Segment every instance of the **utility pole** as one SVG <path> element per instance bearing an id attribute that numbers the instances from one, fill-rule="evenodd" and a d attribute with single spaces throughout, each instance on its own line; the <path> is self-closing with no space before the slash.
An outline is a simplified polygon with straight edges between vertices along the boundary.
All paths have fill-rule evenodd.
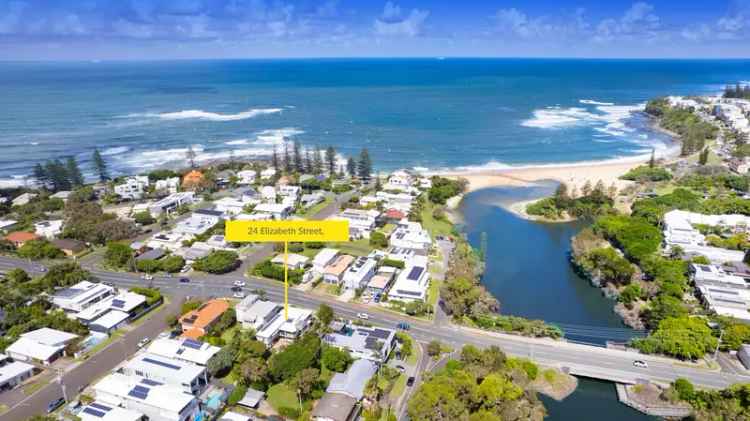
<path id="1" fill-rule="evenodd" d="M 60 384 L 64 401 L 68 402 L 67 394 L 63 379 L 62 372 L 64 371 L 60 368 L 56 368 L 57 377 L 56 381 Z"/>
<path id="2" fill-rule="evenodd" d="M 720 329 L 720 334 L 715 351 L 713 356 L 714 360 L 716 360 L 718 355 L 719 349 L 723 336 L 723 329 Z"/>

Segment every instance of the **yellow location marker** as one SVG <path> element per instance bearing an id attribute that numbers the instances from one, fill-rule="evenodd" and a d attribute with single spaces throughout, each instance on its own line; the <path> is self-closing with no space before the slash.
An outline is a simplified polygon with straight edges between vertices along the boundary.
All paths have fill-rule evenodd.
<path id="1" fill-rule="evenodd" d="M 349 231 L 348 220 L 327 220 L 321 221 L 299 220 L 297 221 L 227 221 L 225 228 L 225 240 L 231 242 L 284 242 L 284 318 L 288 321 L 288 242 L 342 242 L 349 241 Z"/>

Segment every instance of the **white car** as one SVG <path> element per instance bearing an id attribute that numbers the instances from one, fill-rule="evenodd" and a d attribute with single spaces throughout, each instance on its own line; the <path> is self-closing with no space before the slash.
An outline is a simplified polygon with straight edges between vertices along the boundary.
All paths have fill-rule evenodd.
<path id="1" fill-rule="evenodd" d="M 357 313 L 357 317 L 360 319 L 367 320 L 369 319 L 369 315 L 365 313 Z"/>
<path id="2" fill-rule="evenodd" d="M 648 364 L 644 361 L 640 360 L 636 360 L 633 362 L 633 366 L 639 368 L 648 368 Z"/>
<path id="3" fill-rule="evenodd" d="M 244 287 L 246 286 L 246 282 L 241 280 L 236 280 L 238 281 L 234 281 L 233 285 L 239 287 Z"/>
<path id="4" fill-rule="evenodd" d="M 233 296 L 235 298 L 243 299 L 246 296 L 244 292 L 238 291 L 234 293 Z"/>
<path id="5" fill-rule="evenodd" d="M 153 276 L 149 274 L 144 274 L 142 277 L 142 279 L 147 280 L 153 280 Z"/>
<path id="6" fill-rule="evenodd" d="M 145 337 L 138 342 L 137 346 L 139 349 L 144 347 L 150 342 L 150 338 L 146 337 Z"/>

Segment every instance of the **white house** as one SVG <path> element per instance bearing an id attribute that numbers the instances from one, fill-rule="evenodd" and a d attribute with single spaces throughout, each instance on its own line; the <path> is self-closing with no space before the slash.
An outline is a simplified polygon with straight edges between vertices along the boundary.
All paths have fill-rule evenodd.
<path id="1" fill-rule="evenodd" d="M 406 171 L 402 170 L 398 170 L 391 174 L 383 188 L 385 190 L 400 190 L 404 191 L 410 188 L 414 182 L 414 177 Z"/>
<path id="2" fill-rule="evenodd" d="M 178 388 L 187 393 L 194 394 L 198 394 L 204 389 L 208 382 L 208 375 L 205 367 L 182 360 L 179 360 L 146 352 L 136 354 L 133 359 L 128 361 L 120 367 L 122 373 L 131 376 L 135 376 L 145 378 L 153 381 L 167 384 Z"/>
<path id="3" fill-rule="evenodd" d="M 177 233 L 196 235 L 201 235 L 210 229 L 222 220 L 223 216 L 222 212 L 214 210 L 201 209 L 193 212 L 190 218 L 181 221 L 174 227 L 173 231 Z"/>
<path id="4" fill-rule="evenodd" d="M 750 217 L 742 215 L 707 215 L 678 210 L 665 213 L 663 221 L 665 242 L 669 249 L 678 245 L 684 252 L 703 255 L 713 263 L 719 264 L 727 262 L 741 262 L 744 256 L 744 251 L 724 249 L 707 245 L 705 236 L 693 226 L 698 224 L 721 227 L 736 232 L 746 232 L 750 223 Z"/>
<path id="5" fill-rule="evenodd" d="M 37 194 L 33 193 L 23 193 L 12 200 L 11 203 L 12 206 L 22 206 L 27 204 L 32 200 L 37 197 Z"/>
<path id="6" fill-rule="evenodd" d="M 287 267 L 291 270 L 300 269 L 304 268 L 305 264 L 308 262 L 309 258 L 305 256 L 299 254 L 293 253 L 287 253 L 286 263 Z M 271 261 L 272 263 L 284 266 L 284 254 L 277 254 Z"/>
<path id="7" fill-rule="evenodd" d="M 241 214 L 248 205 L 256 205 L 261 202 L 255 199 L 245 200 L 241 198 L 230 197 L 226 197 L 213 201 L 214 209 L 223 213 L 227 216 L 235 216 Z"/>
<path id="8" fill-rule="evenodd" d="M 424 256 L 415 256 L 406 263 L 405 267 L 398 276 L 394 284 L 388 293 L 389 299 L 394 299 L 404 301 L 425 301 L 426 295 L 429 284 L 428 259 Z"/>
<path id="9" fill-rule="evenodd" d="M 362 238 L 369 238 L 371 231 L 375 228 L 376 222 L 376 218 L 380 215 L 379 211 L 375 210 L 346 209 L 336 215 L 331 219 L 349 220 L 349 231 L 350 237 L 355 239 Z"/>
<path id="10" fill-rule="evenodd" d="M 6 232 L 10 231 L 13 227 L 15 227 L 18 222 L 19 221 L 7 219 L 4 219 L 6 220 L 0 219 L 0 233 L 2 232 Z"/>
<path id="11" fill-rule="evenodd" d="M 123 183 L 114 186 L 114 193 L 123 199 L 130 200 L 138 200 L 142 198 L 149 184 L 148 176 L 133 176 L 125 179 Z"/>
<path id="12" fill-rule="evenodd" d="M 282 220 L 287 218 L 291 212 L 292 208 L 286 204 L 266 203 L 262 203 L 257 205 L 254 209 L 254 213 L 259 214 L 266 214 L 270 215 L 273 219 L 278 220 Z"/>
<path id="13" fill-rule="evenodd" d="M 49 365 L 55 360 L 64 354 L 64 348 L 79 336 L 63 331 L 47 328 L 42 328 L 22 334 L 18 340 L 6 348 L 7 355 L 18 361 L 32 362 L 45 365 Z"/>
<path id="14" fill-rule="evenodd" d="M 189 362 L 201 366 L 205 366 L 212 357 L 222 349 L 207 343 L 189 338 L 158 338 L 152 342 L 148 349 L 149 353 L 154 354 L 173 359 Z"/>
<path id="15" fill-rule="evenodd" d="M 168 179 L 157 180 L 155 183 L 155 191 L 165 191 L 171 194 L 177 193 L 179 189 L 180 185 L 180 178 L 178 177 L 166 178 Z"/>
<path id="16" fill-rule="evenodd" d="M 269 179 L 275 176 L 276 172 L 274 168 L 268 168 L 263 170 L 262 170 L 260 174 L 261 175 L 261 179 Z"/>
<path id="17" fill-rule="evenodd" d="M 300 197 L 300 202 L 303 208 L 309 208 L 323 201 L 325 197 L 322 192 L 314 192 L 316 193 L 304 194 Z"/>
<path id="18" fill-rule="evenodd" d="M 429 232 L 423 228 L 419 222 L 412 222 L 407 220 L 403 220 L 398 223 L 396 228 L 391 234 L 389 238 L 389 245 L 396 248 L 422 250 L 422 251 L 426 251 L 430 249 L 432 242 Z"/>
<path id="19" fill-rule="evenodd" d="M 8 355 L 4 354 L 0 354 L 0 392 L 10 390 L 19 385 L 29 378 L 33 376 L 35 368 L 33 365 L 18 361 L 12 361 Z"/>
<path id="20" fill-rule="evenodd" d="M 322 276 L 325 271 L 325 268 L 332 263 L 334 259 L 338 256 L 340 250 L 329 248 L 322 248 L 318 253 L 313 259 L 312 266 L 312 270 L 315 276 Z"/>
<path id="21" fill-rule="evenodd" d="M 381 363 L 387 360 L 390 353 L 395 346 L 395 330 L 378 327 L 354 326 L 350 326 L 352 332 L 346 334 L 337 332 L 326 334 L 322 338 L 325 343 L 329 345 L 340 349 L 349 351 L 352 357 L 365 359 Z"/>
<path id="22" fill-rule="evenodd" d="M 244 328 L 251 328 L 255 330 L 257 339 L 269 346 L 279 338 L 295 339 L 305 331 L 312 321 L 312 311 L 294 307 L 289 308 L 289 318 L 285 320 L 283 306 L 269 301 L 261 301 L 257 295 L 250 294 L 241 301 L 235 308 L 237 319 Z"/>
<path id="23" fill-rule="evenodd" d="M 278 189 L 278 194 L 282 196 L 289 197 L 293 198 L 296 201 L 300 194 L 301 189 L 299 186 L 289 185 L 280 185 Z"/>
<path id="24" fill-rule="evenodd" d="M 115 295 L 115 288 L 101 283 L 94 283 L 87 281 L 82 281 L 70 287 L 56 292 L 52 297 L 52 304 L 68 313 L 76 314 L 83 311 L 108 297 Z"/>
<path id="25" fill-rule="evenodd" d="M 194 235 L 186 233 L 171 231 L 166 231 L 164 232 L 160 232 L 151 237 L 146 244 L 149 248 L 175 251 L 183 247 L 182 243 L 193 239 Z"/>
<path id="26" fill-rule="evenodd" d="M 277 194 L 276 189 L 272 186 L 264 186 L 260 189 L 260 193 L 262 201 L 270 203 L 275 203 Z"/>
<path id="27" fill-rule="evenodd" d="M 34 224 L 35 229 L 35 233 L 40 236 L 51 240 L 55 238 L 62 232 L 63 220 L 51 220 L 47 221 L 38 222 Z"/>
<path id="28" fill-rule="evenodd" d="M 194 396 L 185 392 L 180 388 L 143 378 L 114 372 L 105 377 L 93 386 L 97 401 L 102 403 L 120 407 L 142 413 L 147 416 L 150 421 L 188 421 L 196 419 L 199 415 L 200 411 L 198 399 Z"/>
<path id="29" fill-rule="evenodd" d="M 144 414 L 139 412 L 100 402 L 95 401 L 83 407 L 77 416 L 80 421 L 141 421 L 145 418 Z"/>
<path id="30" fill-rule="evenodd" d="M 256 171 L 252 170 L 241 170 L 236 175 L 238 179 L 238 184 L 243 185 L 249 185 L 254 183 L 256 178 Z"/>
<path id="31" fill-rule="evenodd" d="M 151 215 L 155 217 L 160 215 L 163 213 L 169 213 L 181 206 L 192 204 L 195 200 L 195 193 L 190 191 L 186 192 L 177 192 L 159 200 L 151 205 L 150 210 Z"/>
<path id="32" fill-rule="evenodd" d="M 354 262 L 354 257 L 349 255 L 339 255 L 323 269 L 323 278 L 325 282 L 333 284 L 339 284 L 343 281 L 343 277 L 350 264 Z"/>
<path id="33" fill-rule="evenodd" d="M 364 288 L 370 280 L 375 274 L 377 264 L 377 260 L 364 257 L 358 257 L 353 264 L 350 265 L 344 274 L 343 280 L 344 282 L 344 286 L 349 289 L 353 289 Z"/>

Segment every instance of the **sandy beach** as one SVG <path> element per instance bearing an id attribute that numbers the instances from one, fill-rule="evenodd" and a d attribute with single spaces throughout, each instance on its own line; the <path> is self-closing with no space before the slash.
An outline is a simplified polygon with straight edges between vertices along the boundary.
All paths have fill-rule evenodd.
<path id="1" fill-rule="evenodd" d="M 587 181 L 594 185 L 600 180 L 608 187 L 613 183 L 620 189 L 631 183 L 630 181 L 620 180 L 619 177 L 631 169 L 646 162 L 620 162 L 612 163 L 602 162 L 604 163 L 577 164 L 554 166 L 529 167 L 516 169 L 488 170 L 444 173 L 445 176 L 462 177 L 469 181 L 468 190 L 473 191 L 485 188 L 500 186 L 527 186 L 542 180 L 553 180 L 566 183 L 571 190 L 576 186 L 579 190 Z"/>

